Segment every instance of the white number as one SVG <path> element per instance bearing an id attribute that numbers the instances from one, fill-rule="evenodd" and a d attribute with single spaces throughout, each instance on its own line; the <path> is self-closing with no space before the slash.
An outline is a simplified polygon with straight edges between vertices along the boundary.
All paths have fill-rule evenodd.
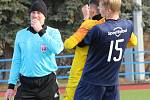
<path id="1" fill-rule="evenodd" d="M 108 58 L 107 61 L 110 62 L 112 53 L 114 42 L 115 41 L 111 41 L 109 52 Z"/>
<path id="2" fill-rule="evenodd" d="M 123 52 L 122 48 L 119 48 L 119 44 L 120 42 L 124 42 L 124 39 L 118 39 L 120 40 L 116 40 L 115 49 L 115 50 L 119 52 L 119 57 L 118 58 L 114 57 L 113 58 L 114 61 L 116 62 L 121 60 Z M 113 50 L 114 42 L 115 41 L 111 41 L 110 46 L 109 53 L 107 61 L 110 62 L 111 60 Z"/>

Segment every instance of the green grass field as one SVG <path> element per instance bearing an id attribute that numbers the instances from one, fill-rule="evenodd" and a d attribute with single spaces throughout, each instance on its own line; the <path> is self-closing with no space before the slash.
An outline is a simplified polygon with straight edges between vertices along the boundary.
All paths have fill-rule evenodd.
<path id="1" fill-rule="evenodd" d="M 121 100 L 150 100 L 150 90 L 124 90 L 122 91 L 121 92 Z M 63 96 L 62 95 L 60 100 L 63 100 Z"/>
<path id="2" fill-rule="evenodd" d="M 121 91 L 121 100 L 150 100 L 150 90 L 146 89 L 148 90 L 144 89 L 146 90 L 127 90 Z"/>
<path id="3" fill-rule="evenodd" d="M 121 100 L 150 100 L 150 90 L 123 90 L 125 91 L 121 91 Z M 59 100 L 63 100 L 63 96 L 61 94 L 61 99 Z M 3 97 L 0 97 L 0 100 L 4 100 Z"/>

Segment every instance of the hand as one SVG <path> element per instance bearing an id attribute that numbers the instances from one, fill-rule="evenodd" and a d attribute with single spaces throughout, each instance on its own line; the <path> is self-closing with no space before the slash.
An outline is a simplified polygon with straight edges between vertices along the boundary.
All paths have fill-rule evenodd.
<path id="1" fill-rule="evenodd" d="M 8 89 L 5 94 L 4 100 L 11 100 L 11 99 L 14 94 L 14 90 L 12 89 Z"/>
<path id="2" fill-rule="evenodd" d="M 40 23 L 37 19 L 32 19 L 31 21 L 31 25 L 36 32 L 38 32 L 42 29 L 42 25 Z"/>
<path id="3" fill-rule="evenodd" d="M 82 11 L 84 19 L 85 21 L 85 19 L 89 19 L 90 15 L 89 7 L 87 3 L 86 6 L 85 4 L 82 8 Z"/>

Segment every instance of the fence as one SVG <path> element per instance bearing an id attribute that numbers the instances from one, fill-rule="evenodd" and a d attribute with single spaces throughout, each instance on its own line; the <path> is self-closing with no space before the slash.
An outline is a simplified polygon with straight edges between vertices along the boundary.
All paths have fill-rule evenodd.
<path id="1" fill-rule="evenodd" d="M 119 73 L 120 76 L 124 76 L 135 75 L 145 74 L 146 75 L 150 75 L 150 72 L 149 71 L 145 72 L 129 72 L 125 71 L 124 73 Z M 143 61 L 145 62 L 137 62 L 133 61 L 133 62 L 122 61 L 122 65 L 132 65 L 135 64 L 133 65 L 138 64 L 150 64 L 150 60 L 145 61 L 147 60 Z M 150 53 L 150 50 L 147 50 L 143 51 L 139 51 L 125 52 L 125 55 L 136 54 L 140 53 L 144 53 L 145 54 Z M 66 55 L 62 56 L 56 56 L 56 59 L 68 58 L 66 59 L 71 58 L 71 60 L 74 56 L 75 55 Z M 59 69 L 71 68 L 71 65 L 65 65 L 63 66 L 58 66 Z M 67 76 L 58 75 L 57 78 L 60 79 L 68 79 L 69 76 L 65 75 Z M 11 59 L 0 59 L 0 63 L 5 62 L 11 62 Z M 9 69 L 0 69 L 0 74 L 4 72 L 8 72 L 11 70 Z M 8 80 L 0 80 L 0 83 L 7 83 Z"/>

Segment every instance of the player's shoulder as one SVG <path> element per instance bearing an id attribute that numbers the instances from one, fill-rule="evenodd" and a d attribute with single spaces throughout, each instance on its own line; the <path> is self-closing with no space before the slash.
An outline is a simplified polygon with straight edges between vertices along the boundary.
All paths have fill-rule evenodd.
<path id="1" fill-rule="evenodd" d="M 17 33 L 17 35 L 20 35 L 26 33 L 28 29 L 28 27 L 20 29 Z"/>
<path id="2" fill-rule="evenodd" d="M 47 29 L 50 30 L 55 31 L 59 29 L 53 27 L 47 26 Z"/>
<path id="3" fill-rule="evenodd" d="M 59 30 L 56 28 L 52 28 L 54 27 L 47 26 L 46 32 L 47 31 L 53 33 L 59 33 Z"/>
<path id="4" fill-rule="evenodd" d="M 120 19 L 120 21 L 124 24 L 132 25 L 134 23 L 130 20 L 126 19 Z"/>
<path id="5" fill-rule="evenodd" d="M 94 29 L 102 29 L 106 27 L 107 27 L 107 22 L 103 22 L 105 23 L 98 24 L 94 26 Z"/>

